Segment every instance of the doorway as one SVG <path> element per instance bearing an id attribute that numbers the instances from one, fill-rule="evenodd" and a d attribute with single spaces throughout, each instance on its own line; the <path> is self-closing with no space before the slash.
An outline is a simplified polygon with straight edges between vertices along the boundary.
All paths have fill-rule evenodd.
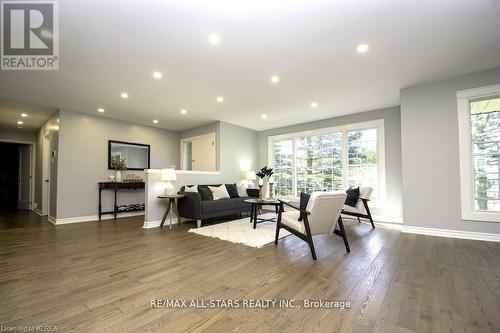
<path id="1" fill-rule="evenodd" d="M 0 142 L 0 153 L 2 157 L 0 161 L 0 211 L 6 212 L 20 210 L 32 210 L 33 184 L 33 149 L 31 144 L 10 143 Z"/>

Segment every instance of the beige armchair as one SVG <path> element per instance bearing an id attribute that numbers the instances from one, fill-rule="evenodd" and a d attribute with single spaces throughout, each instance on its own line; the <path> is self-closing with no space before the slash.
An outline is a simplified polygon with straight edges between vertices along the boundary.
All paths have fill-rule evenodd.
<path id="1" fill-rule="evenodd" d="M 370 197 L 374 189 L 370 187 L 359 187 L 360 195 L 356 203 L 355 207 L 350 206 L 343 204 L 342 214 L 357 217 L 359 223 L 361 218 L 366 218 L 371 222 L 372 228 L 376 228 L 375 227 L 368 204 L 368 201 L 370 201 Z"/>
<path id="2" fill-rule="evenodd" d="M 333 233 L 343 238 L 347 253 L 351 251 L 350 250 L 343 223 L 340 215 L 342 207 L 346 198 L 346 193 L 326 192 L 313 192 L 310 197 L 305 211 L 285 201 L 280 200 L 280 204 L 276 230 L 275 244 L 278 244 L 279 234 L 280 229 L 283 228 L 300 238 L 309 244 L 313 260 L 317 260 L 313 240 L 314 235 Z M 291 211 L 284 211 L 284 205 L 294 209 Z M 298 220 L 302 212 L 303 217 L 301 221 Z M 340 227 L 337 230 L 336 226 Z"/>

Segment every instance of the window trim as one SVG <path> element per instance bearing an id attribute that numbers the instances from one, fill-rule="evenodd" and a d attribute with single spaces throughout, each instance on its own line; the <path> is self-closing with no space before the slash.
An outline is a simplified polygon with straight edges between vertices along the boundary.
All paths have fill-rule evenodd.
<path id="1" fill-rule="evenodd" d="M 385 142 L 385 123 L 384 119 L 376 119 L 376 120 L 346 124 L 337 126 L 288 133 L 270 136 L 268 138 L 268 165 L 274 169 L 273 146 L 274 142 L 286 140 L 292 140 L 292 150 L 293 154 L 292 159 L 292 191 L 294 196 L 288 199 L 299 199 L 296 190 L 296 166 L 295 139 L 306 136 L 319 135 L 337 132 L 342 132 L 342 156 L 343 160 L 342 167 L 343 174 L 342 175 L 344 190 L 346 190 L 348 173 L 347 166 L 348 165 L 347 132 L 355 130 L 373 129 L 377 128 L 377 152 L 378 160 L 377 164 L 378 170 L 378 178 L 379 196 L 378 200 L 370 203 L 371 206 L 376 208 L 385 207 L 386 197 Z"/>
<path id="2" fill-rule="evenodd" d="M 493 212 L 479 211 L 475 209 L 474 200 L 473 158 L 472 149 L 470 110 L 470 102 L 477 99 L 492 97 L 500 95 L 500 84 L 488 86 L 460 91 L 456 91 L 457 101 L 458 125 L 459 147 L 460 175 L 461 216 L 462 220 L 466 220 L 488 222 L 500 222 L 500 212 Z"/>

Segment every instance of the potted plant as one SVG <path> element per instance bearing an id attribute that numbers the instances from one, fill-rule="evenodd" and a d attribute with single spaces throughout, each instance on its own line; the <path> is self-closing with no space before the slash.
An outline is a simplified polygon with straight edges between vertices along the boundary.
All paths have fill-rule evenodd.
<path id="1" fill-rule="evenodd" d="M 119 158 L 121 157 L 117 155 L 112 157 L 111 165 L 115 170 L 115 181 L 117 182 L 121 182 L 122 180 L 121 170 L 122 171 L 127 170 L 126 159 Z"/>
<path id="2" fill-rule="evenodd" d="M 273 168 L 269 168 L 266 166 L 260 169 L 260 171 L 256 173 L 256 176 L 259 177 L 259 184 L 260 192 L 259 194 L 262 199 L 262 189 L 264 182 L 264 178 L 266 178 L 267 176 L 269 188 L 269 196 L 272 200 L 273 196 L 273 186 L 274 182 L 271 177 L 274 173 Z"/>

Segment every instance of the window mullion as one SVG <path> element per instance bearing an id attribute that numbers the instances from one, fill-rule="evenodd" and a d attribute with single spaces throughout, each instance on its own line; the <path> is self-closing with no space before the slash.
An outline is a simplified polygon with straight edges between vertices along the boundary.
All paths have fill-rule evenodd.
<path id="1" fill-rule="evenodd" d="M 342 186 L 344 190 L 348 188 L 348 148 L 347 135 L 347 131 L 342 131 L 342 182 Z"/>
<path id="2" fill-rule="evenodd" d="M 297 189 L 297 177 L 296 158 L 296 138 L 293 138 L 292 141 L 292 194 L 294 198 L 298 198 Z"/>

